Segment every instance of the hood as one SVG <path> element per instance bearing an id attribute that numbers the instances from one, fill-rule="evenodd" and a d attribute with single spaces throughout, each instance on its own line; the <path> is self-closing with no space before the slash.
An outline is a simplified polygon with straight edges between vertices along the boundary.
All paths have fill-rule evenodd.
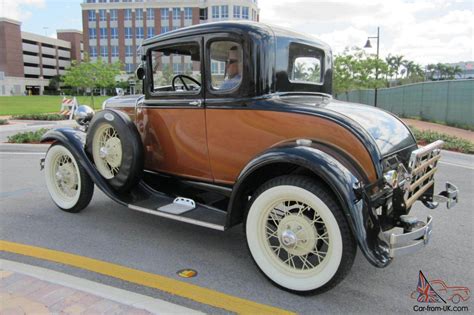
<path id="1" fill-rule="evenodd" d="M 108 99 L 103 102 L 102 106 L 103 110 L 106 106 L 108 108 L 121 107 L 133 107 L 137 104 L 138 100 L 144 97 L 144 95 L 127 95 L 123 96 L 116 96 Z"/>
<path id="2" fill-rule="evenodd" d="M 291 103 L 297 103 L 306 109 L 311 106 L 316 110 L 321 109 L 333 112 L 348 119 L 351 124 L 355 123 L 361 128 L 365 130 L 370 136 L 376 144 L 382 157 L 407 148 L 417 144 L 408 127 L 402 121 L 392 114 L 386 111 L 370 106 L 360 104 L 344 102 L 326 98 L 316 97 L 299 97 L 291 97 Z"/>

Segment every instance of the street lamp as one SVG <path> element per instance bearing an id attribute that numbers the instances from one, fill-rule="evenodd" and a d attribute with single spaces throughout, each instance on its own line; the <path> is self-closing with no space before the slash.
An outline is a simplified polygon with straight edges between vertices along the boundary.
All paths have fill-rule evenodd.
<path id="1" fill-rule="evenodd" d="M 378 76 L 378 67 L 379 53 L 380 33 L 380 29 L 381 28 L 377 27 L 377 36 L 369 36 L 365 45 L 364 48 L 372 48 L 371 44 L 370 39 L 377 39 L 377 51 L 376 56 L 377 60 L 375 78 L 377 84 Z M 374 106 L 377 107 L 377 98 L 378 90 L 376 85 L 375 89 Z"/>

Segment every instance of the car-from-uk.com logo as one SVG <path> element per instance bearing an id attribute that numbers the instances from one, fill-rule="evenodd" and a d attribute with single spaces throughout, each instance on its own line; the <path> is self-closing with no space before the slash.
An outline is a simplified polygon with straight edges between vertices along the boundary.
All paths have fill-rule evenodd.
<path id="1" fill-rule="evenodd" d="M 463 304 L 470 299 L 470 289 L 463 286 L 456 286 L 448 285 L 442 280 L 438 279 L 429 281 L 420 269 L 419 273 L 417 289 L 411 293 L 410 297 L 418 302 L 417 304 L 413 306 L 413 310 L 419 312 L 433 311 L 436 312 L 445 311 L 460 312 L 469 311 L 469 307 Z"/>

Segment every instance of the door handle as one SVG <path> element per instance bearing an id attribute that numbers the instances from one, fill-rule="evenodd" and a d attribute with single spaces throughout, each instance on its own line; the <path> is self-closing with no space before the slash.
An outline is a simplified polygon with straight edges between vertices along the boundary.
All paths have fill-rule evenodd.
<path id="1" fill-rule="evenodd" d="M 192 101 L 188 104 L 194 106 L 201 107 L 202 103 L 201 100 L 195 100 L 197 101 Z"/>

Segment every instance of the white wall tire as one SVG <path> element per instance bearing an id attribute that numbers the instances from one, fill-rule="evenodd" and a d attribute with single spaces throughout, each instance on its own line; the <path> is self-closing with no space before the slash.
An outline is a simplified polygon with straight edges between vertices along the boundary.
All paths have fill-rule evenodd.
<path id="1" fill-rule="evenodd" d="M 68 212 L 79 212 L 89 204 L 93 194 L 94 185 L 87 173 L 77 161 L 72 153 L 64 146 L 60 144 L 54 144 L 49 149 L 46 155 L 45 162 L 45 173 L 46 185 L 52 199 L 57 206 L 61 209 Z"/>
<path id="2" fill-rule="evenodd" d="M 248 247 L 255 262 L 261 271 L 273 282 L 284 289 L 300 293 L 318 293 L 331 288 L 341 281 L 350 269 L 354 260 L 356 249 L 356 245 L 338 205 L 327 191 L 308 178 L 297 176 L 284 176 L 269 181 L 260 188 L 252 199 L 246 220 L 246 231 Z"/>

